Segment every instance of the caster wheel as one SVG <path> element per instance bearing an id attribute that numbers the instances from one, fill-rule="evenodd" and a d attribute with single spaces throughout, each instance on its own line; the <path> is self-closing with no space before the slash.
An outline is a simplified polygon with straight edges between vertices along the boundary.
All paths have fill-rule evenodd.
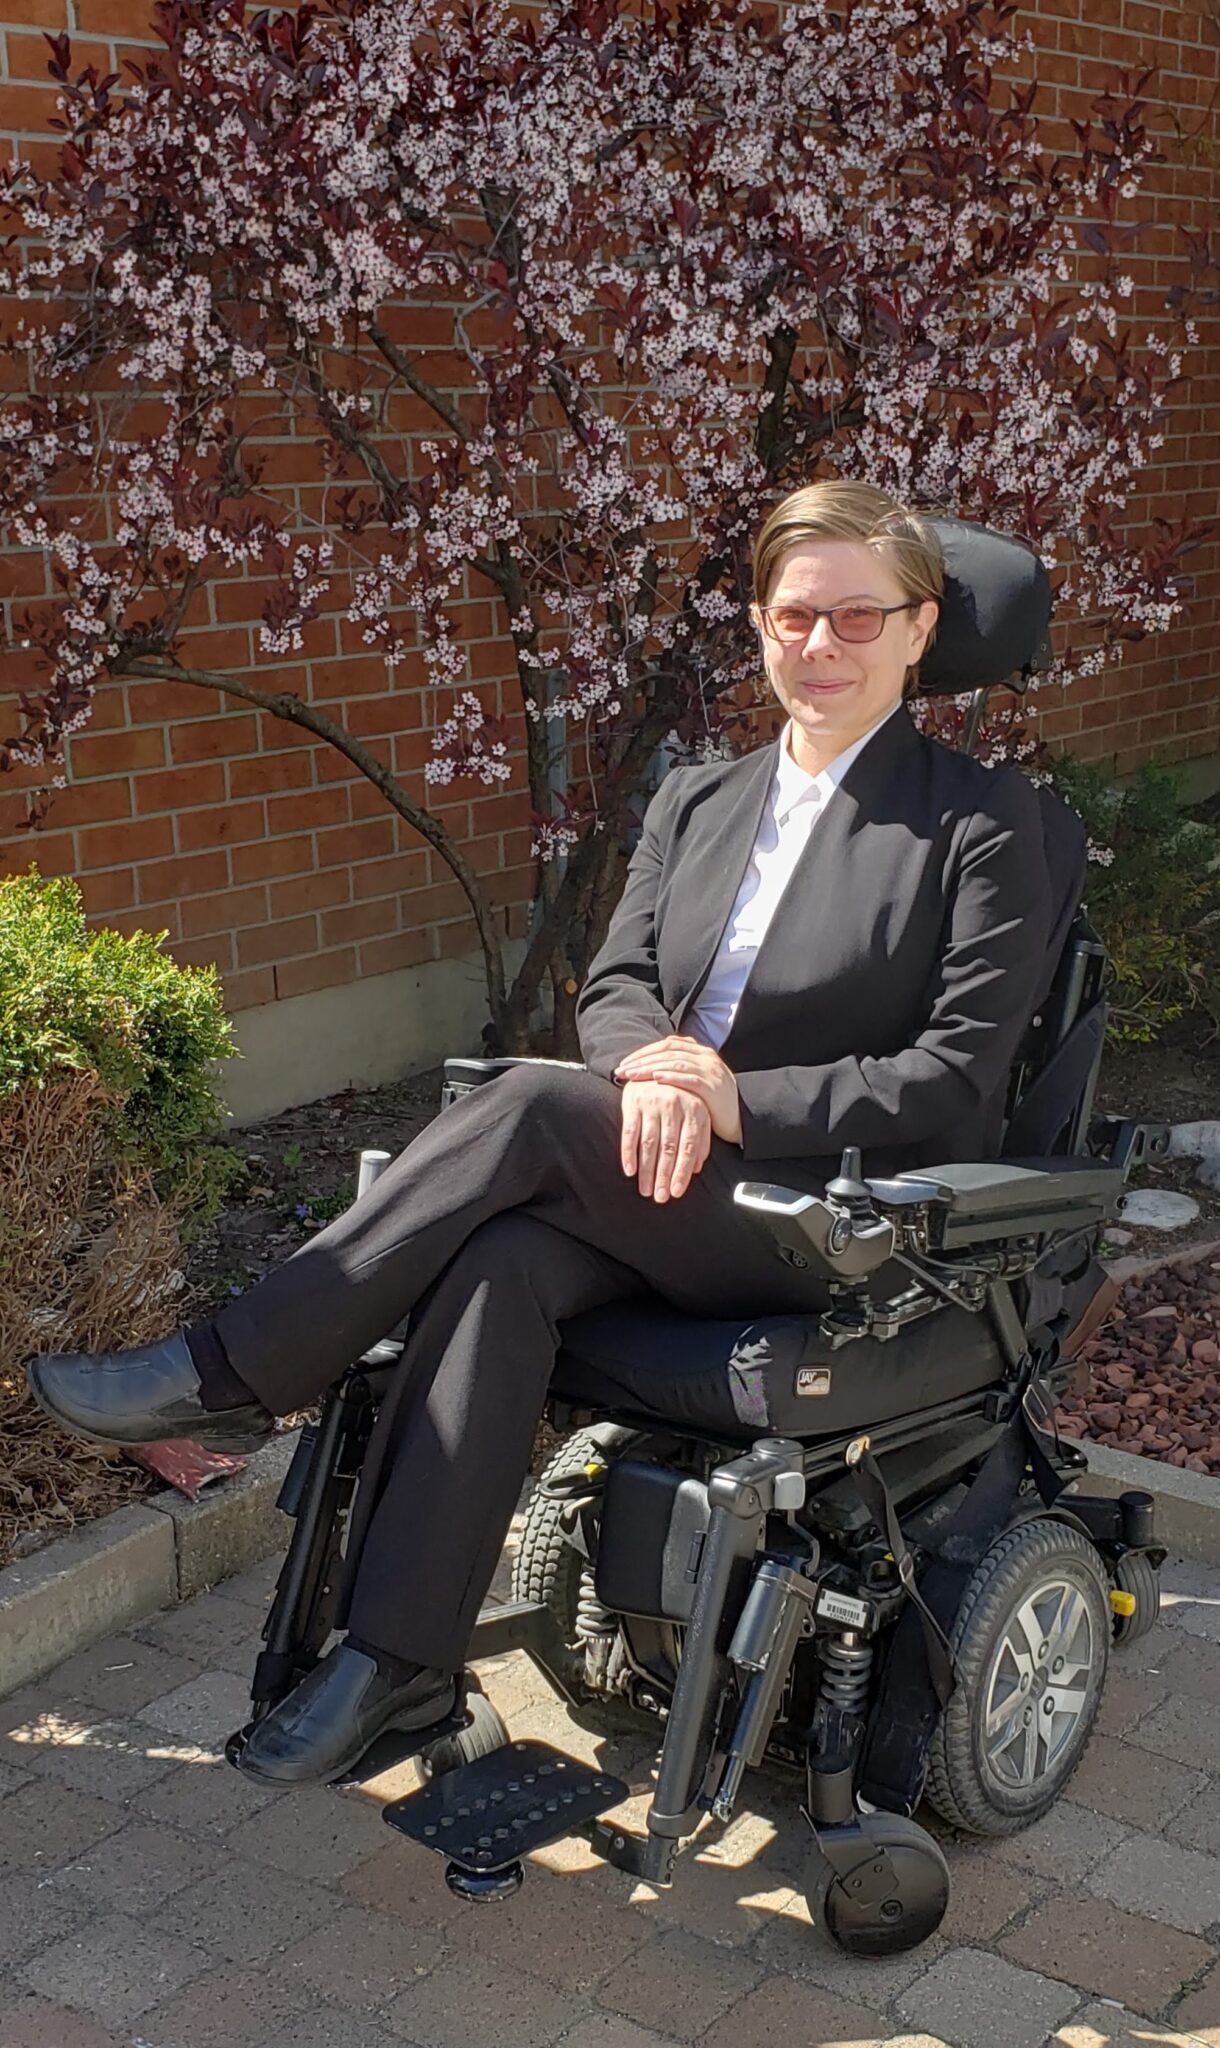
<path id="1" fill-rule="evenodd" d="M 859 1831 L 875 1847 L 886 1852 L 895 1877 L 889 1894 L 863 1902 L 852 1897 L 850 1879 L 847 1883 L 825 1862 L 807 1899 L 813 1919 L 821 1921 L 831 1939 L 848 1954 L 878 1958 L 904 1952 L 927 1940 L 939 1928 L 949 1901 L 949 1875 L 944 1856 L 933 1838 L 912 1819 L 882 1812 L 859 1816 Z"/>
<path id="2" fill-rule="evenodd" d="M 506 1746 L 511 1738 L 499 1714 L 482 1693 L 472 1688 L 467 1694 L 466 1709 L 470 1719 L 465 1728 L 443 1737 L 421 1752 L 418 1760 L 422 1777 L 427 1783 L 448 1772 L 478 1760 Z"/>
<path id="3" fill-rule="evenodd" d="M 1115 1586 L 1135 1599 L 1135 1609 L 1130 1615 L 1116 1616 L 1113 1625 L 1113 1638 L 1116 1645 L 1127 1645 L 1143 1637 L 1155 1624 L 1160 1614 L 1160 1590 L 1158 1573 L 1144 1553 L 1132 1551 L 1120 1560 L 1115 1571 Z"/>

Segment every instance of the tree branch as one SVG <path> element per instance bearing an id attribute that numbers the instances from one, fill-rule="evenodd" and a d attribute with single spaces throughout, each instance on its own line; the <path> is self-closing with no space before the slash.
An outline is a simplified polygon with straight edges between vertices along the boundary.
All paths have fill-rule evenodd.
<path id="1" fill-rule="evenodd" d="M 502 949 L 492 912 L 473 870 L 445 827 L 407 793 L 372 751 L 318 708 L 291 694 L 265 692 L 235 676 L 183 667 L 173 662 L 141 659 L 135 649 L 129 656 L 120 655 L 111 666 L 112 675 L 187 683 L 234 696 L 270 714 L 307 729 L 336 749 L 364 775 L 396 812 L 436 850 L 457 879 L 469 901 L 483 951 L 489 1004 L 494 1019 L 503 1016 L 506 996 Z"/>

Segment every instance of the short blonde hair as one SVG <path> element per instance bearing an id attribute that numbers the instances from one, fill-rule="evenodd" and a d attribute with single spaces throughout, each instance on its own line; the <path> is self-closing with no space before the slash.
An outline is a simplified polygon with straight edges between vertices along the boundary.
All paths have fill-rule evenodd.
<path id="1" fill-rule="evenodd" d="M 915 603 L 940 602 L 944 592 L 944 559 L 939 541 L 927 518 L 873 484 L 825 478 L 791 492 L 769 514 L 755 542 L 753 554 L 753 586 L 755 603 L 760 607 L 766 604 L 782 559 L 792 547 L 808 541 L 829 540 L 861 541 L 873 549 L 894 573 L 905 594 Z M 918 677 L 918 664 L 909 668 L 904 688 L 909 691 Z M 937 631 L 934 625 L 925 645 L 930 647 Z"/>

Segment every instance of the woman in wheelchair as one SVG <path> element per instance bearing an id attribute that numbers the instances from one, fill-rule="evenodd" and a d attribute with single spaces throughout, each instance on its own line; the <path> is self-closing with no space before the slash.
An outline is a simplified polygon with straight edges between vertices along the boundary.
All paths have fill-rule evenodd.
<path id="1" fill-rule="evenodd" d="M 347 1545 L 346 1634 L 251 1731 L 242 1768 L 276 1785 L 340 1778 L 383 1730 L 431 1727 L 445 1718 L 527 1468 L 562 1329 L 571 1318 L 606 1303 L 639 1296 L 698 1319 L 810 1313 L 828 1305 L 827 1286 L 807 1262 L 777 1259 L 775 1240 L 733 1202 L 742 1179 L 821 1193 L 847 1147 L 860 1148 L 872 1176 L 999 1156 L 1011 1063 L 1053 970 L 1080 883 L 1079 836 L 1066 827 L 1067 872 L 1049 873 L 1046 804 L 1013 767 L 987 768 L 919 733 L 904 703 L 939 628 L 942 688 L 996 680 L 1020 666 L 1043 627 L 1017 544 L 923 517 L 867 484 L 819 482 L 792 493 L 769 516 L 755 544 L 753 614 L 767 678 L 788 719 L 780 739 L 742 758 L 674 769 L 650 804 L 622 898 L 578 1001 L 583 1068 L 519 1062 L 455 1100 L 348 1211 L 212 1320 L 142 1349 L 104 1356 L 42 1356 L 27 1367 L 34 1397 L 69 1430 L 116 1443 L 188 1437 L 222 1449 L 252 1449 L 282 1415 L 316 1402 L 359 1356 L 409 1316 L 405 1348 L 368 1445 Z M 982 539 L 1021 559 L 1019 614 L 993 617 L 969 577 L 970 546 Z M 988 676 L 960 672 L 990 636 L 1010 643 Z M 946 552 L 966 550 L 946 584 Z"/>

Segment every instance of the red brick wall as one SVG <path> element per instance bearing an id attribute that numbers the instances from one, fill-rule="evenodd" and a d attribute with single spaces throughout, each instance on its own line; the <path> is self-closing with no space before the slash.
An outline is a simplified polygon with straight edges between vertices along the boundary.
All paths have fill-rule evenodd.
<path id="1" fill-rule="evenodd" d="M 239 702 L 183 685 L 131 682 L 102 688 L 91 726 L 70 745 L 69 780 L 42 834 L 19 836 L 20 794 L 0 787 L 0 868 L 22 867 L 35 856 L 45 873 L 75 872 L 92 915 L 121 927 L 167 928 L 179 959 L 219 964 L 234 1010 L 475 949 L 464 897 L 446 868 L 331 749 Z M 1220 119 L 1206 110 L 1217 81 L 1220 36 L 1198 9 L 1144 4 L 1144 0 L 1049 0 L 1017 17 L 1034 34 L 1045 105 L 1063 119 L 1082 115 L 1113 64 L 1160 66 L 1150 120 L 1171 160 L 1152 173 L 1143 202 L 1158 222 L 1126 265 L 1138 283 L 1133 315 L 1183 272 L 1174 228 L 1209 229 L 1217 210 Z M 1148 755 L 1185 760 L 1220 749 L 1220 544 L 1211 543 L 1190 558 L 1194 593 L 1184 621 L 1066 698 L 1042 693 L 1038 713 L 1047 737 L 1127 771 Z M 189 625 L 188 657 L 199 665 L 253 673 L 261 687 L 289 689 L 334 710 L 420 792 L 433 706 L 419 667 L 404 662 L 392 686 L 354 627 L 335 615 L 311 623 L 302 657 L 274 668 L 256 653 L 259 583 L 234 578 Z M 49 101 L 42 30 L 72 29 L 77 60 L 116 70 L 146 18 L 144 0 L 8 0 L 18 19 L 0 31 L 0 150 L 41 155 Z M 1190 392 L 1177 401 L 1157 468 L 1147 473 L 1128 515 L 1138 526 L 1154 514 L 1215 516 L 1220 432 L 1220 326 L 1211 319 L 1193 356 Z M 520 929 L 531 880 L 524 774 L 506 794 L 456 788 L 441 814 L 486 879 L 509 929 Z M 501 703 L 498 605 L 476 596 L 461 623 L 471 642 L 471 669 L 490 710 L 511 708 L 511 693 Z M 0 558 L 0 594 L 7 636 L 23 606 L 47 593 L 39 561 L 30 556 Z M 268 477 L 296 483 L 305 510 L 317 484 L 308 447 L 288 439 L 267 445 Z M 1183 152 L 1174 139 L 1172 114 L 1203 137 Z M 36 679 L 11 661 L 3 679 L 5 692 Z M 438 308 L 436 344 L 443 344 L 446 318 Z M 13 727 L 8 704 L 0 700 L 0 725 Z"/>

